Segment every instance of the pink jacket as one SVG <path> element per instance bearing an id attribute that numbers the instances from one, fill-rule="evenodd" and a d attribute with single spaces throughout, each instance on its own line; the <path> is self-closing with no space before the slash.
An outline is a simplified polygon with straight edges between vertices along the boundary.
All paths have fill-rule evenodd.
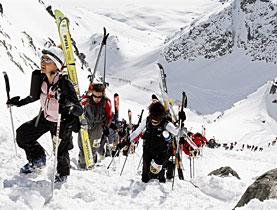
<path id="1" fill-rule="evenodd" d="M 57 122 L 58 118 L 59 105 L 58 101 L 55 97 L 56 92 L 53 92 L 46 81 L 43 81 L 41 88 L 40 101 L 42 109 L 44 112 L 44 117 L 49 121 L 53 122 Z M 57 74 L 54 79 L 53 85 L 54 84 L 58 83 L 59 77 Z"/>

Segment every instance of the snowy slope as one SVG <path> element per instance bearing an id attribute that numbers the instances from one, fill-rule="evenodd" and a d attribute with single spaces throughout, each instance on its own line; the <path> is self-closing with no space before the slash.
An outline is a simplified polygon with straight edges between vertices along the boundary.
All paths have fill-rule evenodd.
<path id="1" fill-rule="evenodd" d="M 111 160 L 107 158 L 102 162 L 102 166 L 97 167 L 91 171 L 81 171 L 76 169 L 78 153 L 76 142 L 75 149 L 71 151 L 71 175 L 66 183 L 59 189 L 55 190 L 55 198 L 43 208 L 43 204 L 49 194 L 52 157 L 48 155 L 48 166 L 37 175 L 18 176 L 18 168 L 25 163 L 24 154 L 20 151 L 21 158 L 14 158 L 12 149 L 13 147 L 10 132 L 6 132 L 9 126 L 5 128 L 1 127 L 1 139 L 0 152 L 1 162 L 0 179 L 1 185 L 0 198 L 1 202 L 0 209 L 4 209 L 8 206 L 12 209 L 72 209 L 77 208 L 84 209 L 88 208 L 99 209 L 119 209 L 123 208 L 142 209 L 155 209 L 159 208 L 174 209 L 232 209 L 248 186 L 260 175 L 266 171 L 275 167 L 277 163 L 275 156 L 277 147 L 266 147 L 267 143 L 276 137 L 276 131 L 270 129 L 271 125 L 276 127 L 276 123 L 266 113 L 265 104 L 261 99 L 268 87 L 263 87 L 257 92 L 238 104 L 233 110 L 229 110 L 219 119 L 214 124 L 205 124 L 207 121 L 189 112 L 188 117 L 187 127 L 193 126 L 193 131 L 199 131 L 199 127 L 204 123 L 207 129 L 207 136 L 214 135 L 222 142 L 229 142 L 225 139 L 238 140 L 238 150 L 243 141 L 265 147 L 263 152 L 241 151 L 226 151 L 222 149 L 205 149 L 201 158 L 195 160 L 196 178 L 192 181 L 200 188 L 196 188 L 188 182 L 189 178 L 189 164 L 188 159 L 184 157 L 185 177 L 186 181 L 181 181 L 176 177 L 174 191 L 171 190 L 171 182 L 160 184 L 156 181 L 145 184 L 140 181 L 141 168 L 137 171 L 138 164 L 141 154 L 141 147 L 138 148 L 135 154 L 129 156 L 123 175 L 119 176 L 124 160 L 124 155 L 117 158 L 109 170 L 105 169 Z M 206 175 L 211 171 L 227 164 L 237 171 L 241 179 L 212 177 Z M 273 200 L 266 201 L 262 203 L 254 200 L 247 207 L 238 209 L 273 209 L 277 207 L 277 202 Z M 40 140 L 47 151 L 51 154 L 51 147 L 48 135 Z M 257 116 L 251 116 L 257 109 L 264 117 L 256 120 Z M 265 119 L 269 129 L 261 123 L 260 119 Z M 232 130 L 237 132 L 229 136 Z M 257 132 L 266 128 L 264 132 Z M 180 196 L 184 197 L 180 203 Z M 248 135 L 247 139 L 242 138 Z M 8 118 L 3 119 L 8 122 Z M 243 128 L 239 125 L 243 123 Z"/>
<path id="2" fill-rule="evenodd" d="M 199 59 L 192 63 L 184 61 L 173 62 L 166 66 L 170 95 L 178 99 L 182 89 L 187 92 L 189 99 L 186 126 L 194 132 L 201 131 L 201 125 L 207 127 L 207 138 L 214 137 L 221 142 L 238 142 L 238 146 L 232 151 L 204 149 L 202 157 L 196 160 L 196 178 L 192 181 L 200 188 L 195 188 L 189 181 L 189 160 L 184 157 L 185 181 L 181 181 L 176 177 L 174 191 L 171 190 L 171 182 L 161 184 L 154 180 L 147 184 L 140 182 L 141 169 L 137 169 L 142 150 L 140 145 L 135 154 L 129 156 L 123 175 L 119 176 L 125 157 L 120 155 L 108 171 L 106 168 L 111 159 L 107 157 L 100 166 L 90 171 L 81 171 L 77 169 L 78 148 L 75 134 L 74 139 L 75 148 L 70 152 L 72 169 L 70 178 L 61 188 L 55 190 L 54 199 L 44 207 L 43 204 L 49 193 L 53 160 L 50 134 L 45 135 L 38 140 L 48 152 L 47 167 L 37 174 L 24 176 L 19 175 L 19 168 L 26 163 L 24 152 L 18 148 L 20 157 L 14 157 L 14 149 L 9 113 L 5 104 L 6 99 L 4 81 L 0 80 L 1 101 L 0 106 L 0 209 L 127 209 L 214 209 L 232 209 L 248 186 L 261 174 L 277 166 L 276 157 L 277 147 L 266 147 L 276 136 L 276 121 L 277 117 L 274 113 L 275 105 L 271 103 L 276 95 L 268 95 L 270 84 L 265 82 L 274 76 L 274 64 L 266 64 L 262 62 L 251 62 L 250 58 L 237 51 L 229 56 L 210 61 Z M 88 63 L 93 68 L 104 25 L 112 35 L 107 49 L 108 57 L 108 80 L 109 84 L 108 97 L 117 91 L 121 97 L 120 117 L 127 118 L 127 110 L 131 107 L 136 122 L 136 115 L 148 105 L 153 91 L 159 95 L 157 60 L 163 61 L 160 56 L 160 51 L 164 45 L 164 40 L 183 27 L 189 26 L 193 21 L 213 12 L 219 13 L 218 8 L 228 8 L 229 2 L 222 4 L 220 0 L 159 0 L 154 1 L 140 0 L 127 1 L 97 0 L 92 2 L 88 0 L 34 1 L 26 1 L 5 0 L 1 2 L 4 8 L 4 15 L 0 20 L 0 58 L 3 70 L 7 71 L 10 78 L 12 96 L 19 95 L 23 97 L 29 93 L 30 74 L 39 60 L 39 51 L 49 41 L 48 37 L 58 43 L 58 38 L 53 18 L 44 10 L 50 3 L 53 8 L 59 8 L 70 18 L 72 35 L 77 43 L 79 50 L 86 54 Z M 15 127 L 37 115 L 39 104 L 35 103 L 20 108 L 12 107 Z M 242 179 L 210 177 L 206 175 L 213 170 L 228 165 L 236 170 Z M 247 206 L 237 209 L 277 209 L 276 199 L 262 202 L 253 199 Z M 264 152 L 236 151 L 244 143 L 255 144 L 264 148 Z M 86 70 L 79 70 L 79 74 L 82 91 L 87 88 L 88 83 Z M 197 115 L 193 109 L 214 114 L 210 115 Z M 243 70 L 233 71 L 238 66 L 248 66 Z M 205 81 L 197 82 L 200 76 L 206 77 Z M 219 99 L 210 98 L 218 94 Z M 225 110 L 236 102 L 233 108 Z M 227 84 L 226 89 L 222 88 L 222 84 Z M 205 75 L 205 70 L 212 73 Z M 202 67 L 212 66 L 206 70 Z M 80 68 L 80 61 L 76 63 Z M 212 113 L 219 110 L 223 112 Z M 227 63 L 232 65 L 226 67 Z M 242 98 L 246 99 L 238 102 Z"/>

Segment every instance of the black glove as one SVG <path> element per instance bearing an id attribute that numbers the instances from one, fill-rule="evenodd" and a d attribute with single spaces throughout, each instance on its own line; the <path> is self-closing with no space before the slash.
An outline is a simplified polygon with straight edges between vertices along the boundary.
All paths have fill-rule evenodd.
<path id="1" fill-rule="evenodd" d="M 123 140 L 125 141 L 121 141 L 123 142 L 117 144 L 117 149 L 121 150 L 123 148 L 130 145 L 132 143 L 129 141 Z"/>
<path id="2" fill-rule="evenodd" d="M 184 111 L 180 111 L 178 114 L 179 118 L 181 121 L 185 121 L 186 119 L 186 115 Z"/>
<path id="3" fill-rule="evenodd" d="M 27 104 L 34 102 L 35 100 L 35 99 L 31 97 L 33 96 L 27 96 L 26 98 L 22 99 L 21 100 L 19 96 L 16 96 L 14 97 L 9 100 L 8 100 L 6 104 L 9 105 L 13 105 L 19 107 L 20 107 Z"/>
<path id="4" fill-rule="evenodd" d="M 17 106 L 18 107 L 19 106 L 20 96 L 16 96 L 12 98 L 11 98 L 8 100 L 7 100 L 6 104 L 12 106 Z"/>
<path id="5" fill-rule="evenodd" d="M 119 143 L 118 143 L 116 147 L 116 150 L 121 150 L 125 145 L 124 146 L 123 142 Z"/>
<path id="6" fill-rule="evenodd" d="M 116 124 L 115 123 L 111 123 L 110 126 L 110 127 L 112 130 L 116 130 L 117 128 Z"/>
<path id="7" fill-rule="evenodd" d="M 77 117 L 82 115 L 83 111 L 81 106 L 75 104 L 70 102 L 65 103 L 67 104 L 62 104 L 60 103 L 59 109 L 59 113 L 63 114 L 64 113 L 71 115 L 77 116 Z"/>
<path id="8" fill-rule="evenodd" d="M 109 133 L 109 128 L 105 126 L 103 129 L 103 133 L 105 136 L 109 136 L 110 132 Z"/>
<path id="9" fill-rule="evenodd" d="M 186 142 L 184 137 L 180 137 L 179 144 L 184 144 Z"/>
<path id="10" fill-rule="evenodd" d="M 68 113 L 71 115 L 77 116 L 78 117 L 82 115 L 83 111 L 82 107 L 74 104 L 73 103 L 67 108 L 69 109 Z"/>

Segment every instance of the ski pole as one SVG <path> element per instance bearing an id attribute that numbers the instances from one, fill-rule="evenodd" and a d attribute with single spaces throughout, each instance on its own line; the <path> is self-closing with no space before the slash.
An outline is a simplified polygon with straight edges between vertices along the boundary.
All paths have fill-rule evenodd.
<path id="1" fill-rule="evenodd" d="M 53 167 L 52 176 L 51 185 L 51 189 L 49 198 L 45 201 L 44 205 L 45 205 L 50 202 L 50 201 L 54 196 L 54 191 L 55 177 L 57 164 L 58 148 L 60 144 L 61 141 L 60 136 L 60 129 L 61 117 L 61 113 L 58 113 L 58 116 L 56 128 L 56 135 L 53 136 L 52 139 L 54 155 Z M 58 89 L 57 88 L 57 100 L 61 99 L 60 98 L 60 93 Z M 58 88 L 58 86 L 56 87 Z M 59 111 L 59 108 L 58 109 Z"/>
<path id="2" fill-rule="evenodd" d="M 114 160 L 115 156 L 116 157 L 120 150 L 118 148 L 117 150 L 113 157 L 112 158 L 112 159 L 107 168 L 108 170 L 110 167 L 110 166 Z"/>
<path id="3" fill-rule="evenodd" d="M 11 123 L 12 127 L 13 138 L 14 142 L 15 154 L 17 156 L 16 137 L 15 139 L 14 124 L 13 119 L 12 110 L 11 106 L 8 106 L 10 114 Z M 6 91 L 8 100 L 10 100 L 10 89 L 9 80 L 8 76 L 6 72 L 3 72 L 6 86 Z"/>
<path id="4" fill-rule="evenodd" d="M 193 166 L 193 178 L 195 178 L 195 169 L 194 160 L 194 156 L 192 160 Z"/>
<path id="5" fill-rule="evenodd" d="M 98 55 L 96 61 L 95 66 L 93 72 L 90 76 L 91 77 L 90 79 L 92 83 L 95 76 L 97 67 L 98 67 L 98 65 L 102 51 L 104 45 L 105 47 L 106 43 L 106 42 L 109 35 L 109 32 L 107 35 L 106 30 L 106 29 L 104 26 L 104 33 L 103 40 L 102 40 Z"/>
<path id="6" fill-rule="evenodd" d="M 39 126 L 38 125 L 39 120 L 42 112 L 42 108 L 40 108 L 38 116 L 35 122 L 35 127 Z"/>
<path id="7" fill-rule="evenodd" d="M 53 141 L 54 156 L 53 168 L 51 184 L 51 190 L 49 198 L 45 201 L 44 205 L 45 205 L 50 202 L 50 201 L 54 196 L 54 190 L 55 178 L 57 163 L 58 148 L 61 141 L 60 137 L 59 139 L 60 128 L 61 114 L 59 114 L 58 117 L 57 125 L 56 130 L 56 136 L 53 136 L 52 142 Z"/>
<path id="8" fill-rule="evenodd" d="M 190 167 L 190 177 L 192 180 L 192 163 L 191 156 L 189 157 Z"/>
<path id="9" fill-rule="evenodd" d="M 106 75 L 106 44 L 105 42 L 104 56 L 104 71 L 103 75 L 104 79 L 103 77 L 104 83 L 105 85 L 106 83 L 106 79 L 105 81 Z"/>
<path id="10" fill-rule="evenodd" d="M 143 156 L 142 154 L 137 168 L 137 170 L 138 170 L 140 166 L 142 161 Z"/>
<path id="11" fill-rule="evenodd" d="M 127 149 L 127 153 L 123 166 L 121 170 L 120 177 L 122 175 L 124 168 L 128 157 L 130 146 L 130 144 Z"/>

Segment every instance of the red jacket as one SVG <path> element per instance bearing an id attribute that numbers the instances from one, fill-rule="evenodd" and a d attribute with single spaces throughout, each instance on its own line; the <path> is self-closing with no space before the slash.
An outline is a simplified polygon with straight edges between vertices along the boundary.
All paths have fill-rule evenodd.
<path id="1" fill-rule="evenodd" d="M 192 135 L 191 138 L 195 144 L 199 147 L 202 147 L 208 142 L 206 138 L 199 133 L 196 133 Z M 185 154 L 189 156 L 193 155 L 189 152 L 193 150 L 193 148 L 189 145 L 190 144 L 186 142 L 182 145 L 182 149 Z"/>

